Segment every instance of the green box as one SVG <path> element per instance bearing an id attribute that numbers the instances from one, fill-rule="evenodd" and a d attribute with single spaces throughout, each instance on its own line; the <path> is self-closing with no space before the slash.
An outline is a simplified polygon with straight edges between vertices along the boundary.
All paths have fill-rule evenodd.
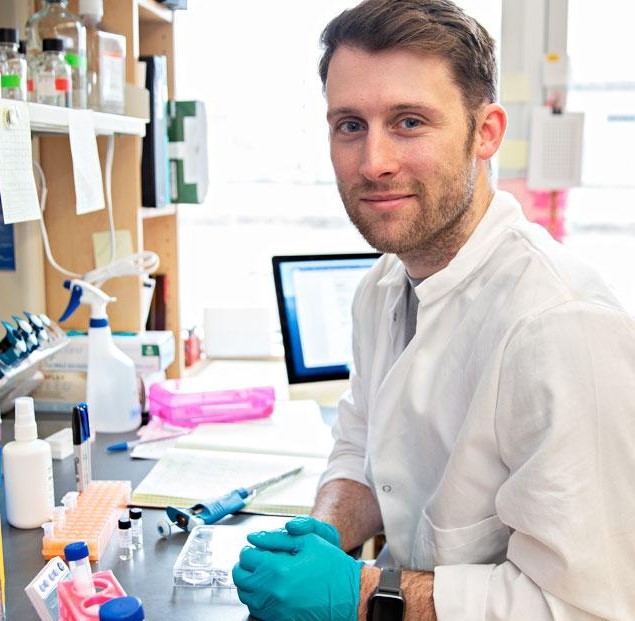
<path id="1" fill-rule="evenodd" d="M 207 125 L 205 104 L 201 101 L 184 101 L 168 100 L 168 151 L 169 155 L 172 199 L 172 203 L 203 203 L 207 193 L 209 176 L 208 171 L 207 136 Z"/>

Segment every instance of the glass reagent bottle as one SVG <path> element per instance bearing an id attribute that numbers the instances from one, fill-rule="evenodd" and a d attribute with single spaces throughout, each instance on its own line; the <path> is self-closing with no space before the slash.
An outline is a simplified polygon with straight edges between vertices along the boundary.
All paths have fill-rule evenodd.
<path id="1" fill-rule="evenodd" d="M 42 43 L 43 52 L 38 66 L 35 85 L 37 102 L 43 104 L 67 107 L 72 107 L 72 86 L 71 70 L 64 60 L 64 42 L 60 39 L 44 39 Z"/>
<path id="2" fill-rule="evenodd" d="M 18 30 L 13 28 L 0 28 L 0 72 L 1 96 L 6 99 L 27 101 L 27 69 L 26 60 L 20 55 Z"/>
<path id="3" fill-rule="evenodd" d="M 110 113 L 123 114 L 125 105 L 126 61 L 126 40 L 124 36 L 106 31 L 102 26 L 103 8 L 103 0 L 80 0 L 79 7 L 79 13 L 86 29 L 87 51 L 87 83 L 88 105 L 91 109 Z"/>
<path id="4" fill-rule="evenodd" d="M 45 38 L 61 38 L 64 42 L 65 60 L 72 70 L 72 86 L 73 90 L 72 105 L 76 108 L 87 108 L 86 71 L 86 30 L 79 17 L 67 9 L 68 0 L 45 0 L 44 8 L 31 16 L 27 22 L 25 31 L 27 44 L 27 60 L 41 56 L 42 48 L 42 43 Z"/>

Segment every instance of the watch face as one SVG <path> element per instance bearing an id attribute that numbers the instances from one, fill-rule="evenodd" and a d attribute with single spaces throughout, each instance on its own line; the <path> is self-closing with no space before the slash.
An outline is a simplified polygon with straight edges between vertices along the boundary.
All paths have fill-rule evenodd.
<path id="1" fill-rule="evenodd" d="M 404 601 L 400 596 L 385 593 L 375 594 L 369 599 L 369 608 L 368 621 L 402 621 L 404 614 Z"/>

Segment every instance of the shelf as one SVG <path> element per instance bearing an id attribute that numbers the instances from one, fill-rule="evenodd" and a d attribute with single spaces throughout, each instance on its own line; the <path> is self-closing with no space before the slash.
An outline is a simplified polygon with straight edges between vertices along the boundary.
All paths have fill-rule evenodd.
<path id="1" fill-rule="evenodd" d="M 152 207 L 143 207 L 141 210 L 142 219 L 149 219 L 175 215 L 177 209 L 176 205 L 172 204 L 165 207 L 156 208 Z"/>
<path id="2" fill-rule="evenodd" d="M 17 389 L 28 381 L 38 369 L 41 363 L 47 358 L 55 354 L 68 345 L 69 341 L 68 337 L 64 336 L 44 349 L 39 348 L 35 350 L 26 358 L 20 361 L 18 365 L 9 369 L 4 376 L 0 377 L 0 404 Z"/>
<path id="3" fill-rule="evenodd" d="M 173 20 L 173 12 L 169 9 L 162 6 L 155 0 L 138 0 L 139 16 L 140 21 L 145 22 L 167 23 L 171 24 Z"/>
<path id="4" fill-rule="evenodd" d="M 32 131 L 36 133 L 52 134 L 67 134 L 69 125 L 69 109 L 60 107 L 33 103 L 28 103 L 29 113 Z M 147 119 L 114 114 L 93 112 L 96 135 L 123 134 L 141 136 L 145 135 Z M 5 99 L 0 99 L 0 113 L 4 119 L 6 111 L 24 102 L 17 102 Z"/>

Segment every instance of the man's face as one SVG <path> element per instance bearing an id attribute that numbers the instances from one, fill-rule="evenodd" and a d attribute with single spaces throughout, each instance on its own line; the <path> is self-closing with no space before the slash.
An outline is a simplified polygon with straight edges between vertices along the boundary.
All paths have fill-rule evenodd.
<path id="1" fill-rule="evenodd" d="M 459 234 L 472 204 L 477 169 L 472 147 L 474 136 L 470 135 L 468 117 L 459 89 L 452 81 L 448 64 L 440 58 L 423 56 L 407 50 L 391 50 L 371 54 L 356 48 L 339 47 L 330 61 L 326 85 L 331 156 L 341 196 L 350 219 L 369 243 L 380 251 L 402 255 L 442 247 Z"/>

